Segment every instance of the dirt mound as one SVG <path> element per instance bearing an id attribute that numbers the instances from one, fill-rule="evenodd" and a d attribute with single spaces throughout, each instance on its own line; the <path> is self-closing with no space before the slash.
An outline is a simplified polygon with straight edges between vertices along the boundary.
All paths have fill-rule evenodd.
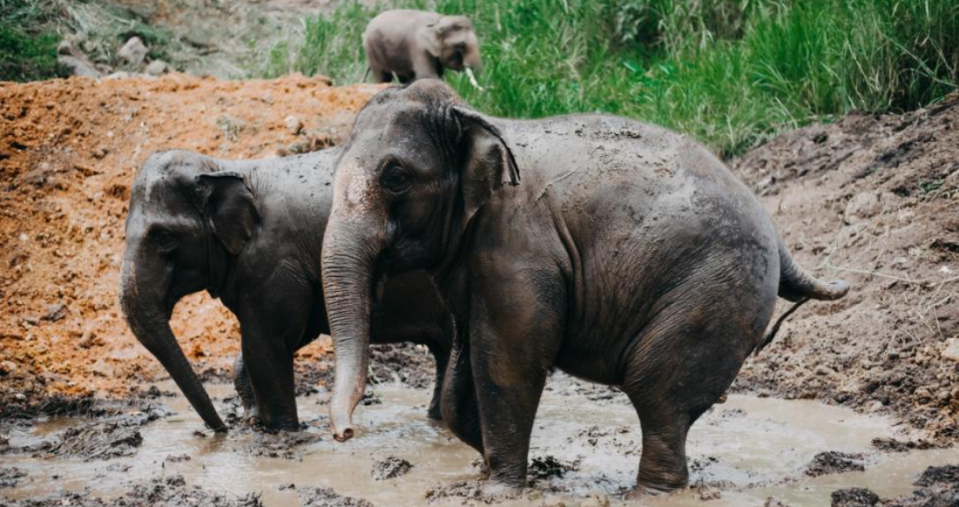
<path id="1" fill-rule="evenodd" d="M 959 150 L 959 94 L 953 94 L 937 105 L 900 116 L 852 114 L 832 124 L 818 124 L 790 132 L 734 161 L 733 168 L 757 192 L 797 261 L 824 279 L 844 278 L 853 286 L 848 296 L 835 302 L 814 302 L 803 308 L 788 320 L 772 345 L 748 361 L 734 388 L 793 398 L 818 399 L 871 411 L 892 411 L 917 428 L 925 429 L 941 441 L 954 441 L 959 435 L 956 420 L 959 404 Z"/>
<path id="2" fill-rule="evenodd" d="M 272 157 L 280 149 L 314 138 L 341 139 L 357 111 L 379 87 L 369 85 L 331 87 L 327 79 L 294 75 L 275 80 L 230 81 L 172 75 L 157 79 L 96 80 L 80 78 L 23 84 L 0 83 L 0 306 L 0 418 L 79 410 L 90 405 L 90 394 L 128 395 L 140 380 L 152 379 L 161 369 L 136 342 L 119 315 L 116 292 L 129 190 L 136 169 L 151 152 L 166 149 L 186 149 L 224 158 Z M 178 305 L 171 325 L 198 370 L 228 371 L 238 347 L 238 328 L 233 316 L 204 294 L 189 297 Z M 300 356 L 308 359 L 326 355 L 330 347 L 328 341 L 304 349 Z M 305 126 L 296 136 L 284 124 L 289 116 L 296 116 Z"/>

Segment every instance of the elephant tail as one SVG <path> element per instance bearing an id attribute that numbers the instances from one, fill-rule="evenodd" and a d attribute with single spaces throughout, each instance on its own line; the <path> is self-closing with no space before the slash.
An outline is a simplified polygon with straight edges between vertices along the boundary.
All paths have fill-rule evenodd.
<path id="1" fill-rule="evenodd" d="M 773 326 L 755 350 L 757 353 L 771 342 L 785 320 L 800 307 L 810 300 L 833 300 L 840 299 L 848 293 L 850 287 L 848 283 L 843 280 L 822 281 L 814 277 L 794 261 L 780 238 L 778 247 L 780 259 L 780 282 L 778 292 L 779 296 L 795 303 L 778 318 Z"/>

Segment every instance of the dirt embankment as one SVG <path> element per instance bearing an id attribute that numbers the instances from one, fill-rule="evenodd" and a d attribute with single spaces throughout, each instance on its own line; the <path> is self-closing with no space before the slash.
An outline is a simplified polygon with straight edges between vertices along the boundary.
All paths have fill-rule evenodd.
<path id="1" fill-rule="evenodd" d="M 811 302 L 791 317 L 773 344 L 748 362 L 735 388 L 791 398 L 812 398 L 869 411 L 893 412 L 914 427 L 924 429 L 943 441 L 954 442 L 959 438 L 959 268 L 959 94 L 953 94 L 937 105 L 903 115 L 849 115 L 832 124 L 811 126 L 790 132 L 734 161 L 736 172 L 758 193 L 797 261 L 823 278 L 845 278 L 853 286 L 848 296 L 837 302 Z"/>
<path id="2" fill-rule="evenodd" d="M 355 113 L 378 88 L 373 86 L 330 87 L 327 79 L 291 76 L 269 81 L 228 81 L 173 75 L 157 79 L 95 80 L 80 78 L 25 84 L 0 83 L 0 351 L 0 418 L 82 408 L 94 392 L 101 396 L 128 395 L 160 371 L 158 364 L 138 345 L 120 316 L 116 293 L 130 185 L 137 168 L 150 153 L 168 148 L 187 149 L 225 158 L 258 158 L 275 156 L 277 149 L 303 149 L 337 142 L 347 131 Z M 234 317 L 206 295 L 187 297 L 176 309 L 172 327 L 199 371 L 228 369 L 238 348 L 238 330 Z M 328 347 L 321 343 L 303 350 L 304 357 L 326 354 Z M 297 135 L 287 125 L 291 115 L 304 124 Z"/>

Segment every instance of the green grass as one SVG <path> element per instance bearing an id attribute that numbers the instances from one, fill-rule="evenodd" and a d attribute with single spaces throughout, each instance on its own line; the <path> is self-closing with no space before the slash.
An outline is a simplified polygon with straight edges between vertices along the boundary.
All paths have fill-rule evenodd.
<path id="1" fill-rule="evenodd" d="M 57 34 L 42 27 L 52 15 L 45 2 L 24 0 L 0 0 L 0 81 L 25 81 L 55 77 L 60 74 L 56 56 L 56 49 L 60 39 Z"/>
<path id="2" fill-rule="evenodd" d="M 463 75 L 454 73 L 446 79 L 476 108 L 494 115 L 531 118 L 573 112 L 605 112 L 637 118 L 688 133 L 727 156 L 742 152 L 783 130 L 856 110 L 891 111 L 912 109 L 937 100 L 959 83 L 959 0 L 615 0 L 604 2 L 585 0 L 437 0 L 429 5 L 438 12 L 466 14 L 472 18 L 482 43 L 485 67 L 479 79 L 485 91 L 473 89 Z M 276 75 L 292 71 L 327 74 L 339 83 L 361 81 L 366 68 L 360 37 L 368 21 L 380 10 L 345 1 L 330 16 L 306 18 L 303 46 L 275 48 L 266 75 Z M 395 7 L 428 8 L 425 1 L 398 0 Z"/>

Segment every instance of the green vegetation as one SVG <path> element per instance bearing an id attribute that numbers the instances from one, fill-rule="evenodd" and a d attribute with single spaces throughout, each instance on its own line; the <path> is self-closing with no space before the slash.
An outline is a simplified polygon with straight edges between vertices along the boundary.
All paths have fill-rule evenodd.
<path id="1" fill-rule="evenodd" d="M 536 117 L 573 112 L 604 112 L 624 115 L 663 125 L 692 135 L 726 155 L 737 154 L 783 130 L 857 109 L 874 111 L 905 110 L 933 102 L 955 87 L 959 79 L 959 0 L 679 0 L 463 0 L 397 0 L 396 7 L 429 8 L 446 13 L 461 13 L 472 17 L 483 46 L 485 69 L 479 80 L 485 91 L 474 90 L 462 74 L 452 74 L 447 80 L 475 107 L 491 114 L 515 117 Z M 366 67 L 360 39 L 367 22 L 379 11 L 350 0 L 339 5 L 330 15 L 305 19 L 305 41 L 300 47 L 274 46 L 265 75 L 276 75 L 292 71 L 327 74 L 342 83 L 362 80 Z"/>
<path id="2" fill-rule="evenodd" d="M 22 0 L 0 0 L 0 81 L 24 81 L 56 77 L 58 73 L 56 50 L 60 37 L 54 33 L 40 27 L 47 22 L 50 13 L 41 2 Z"/>

